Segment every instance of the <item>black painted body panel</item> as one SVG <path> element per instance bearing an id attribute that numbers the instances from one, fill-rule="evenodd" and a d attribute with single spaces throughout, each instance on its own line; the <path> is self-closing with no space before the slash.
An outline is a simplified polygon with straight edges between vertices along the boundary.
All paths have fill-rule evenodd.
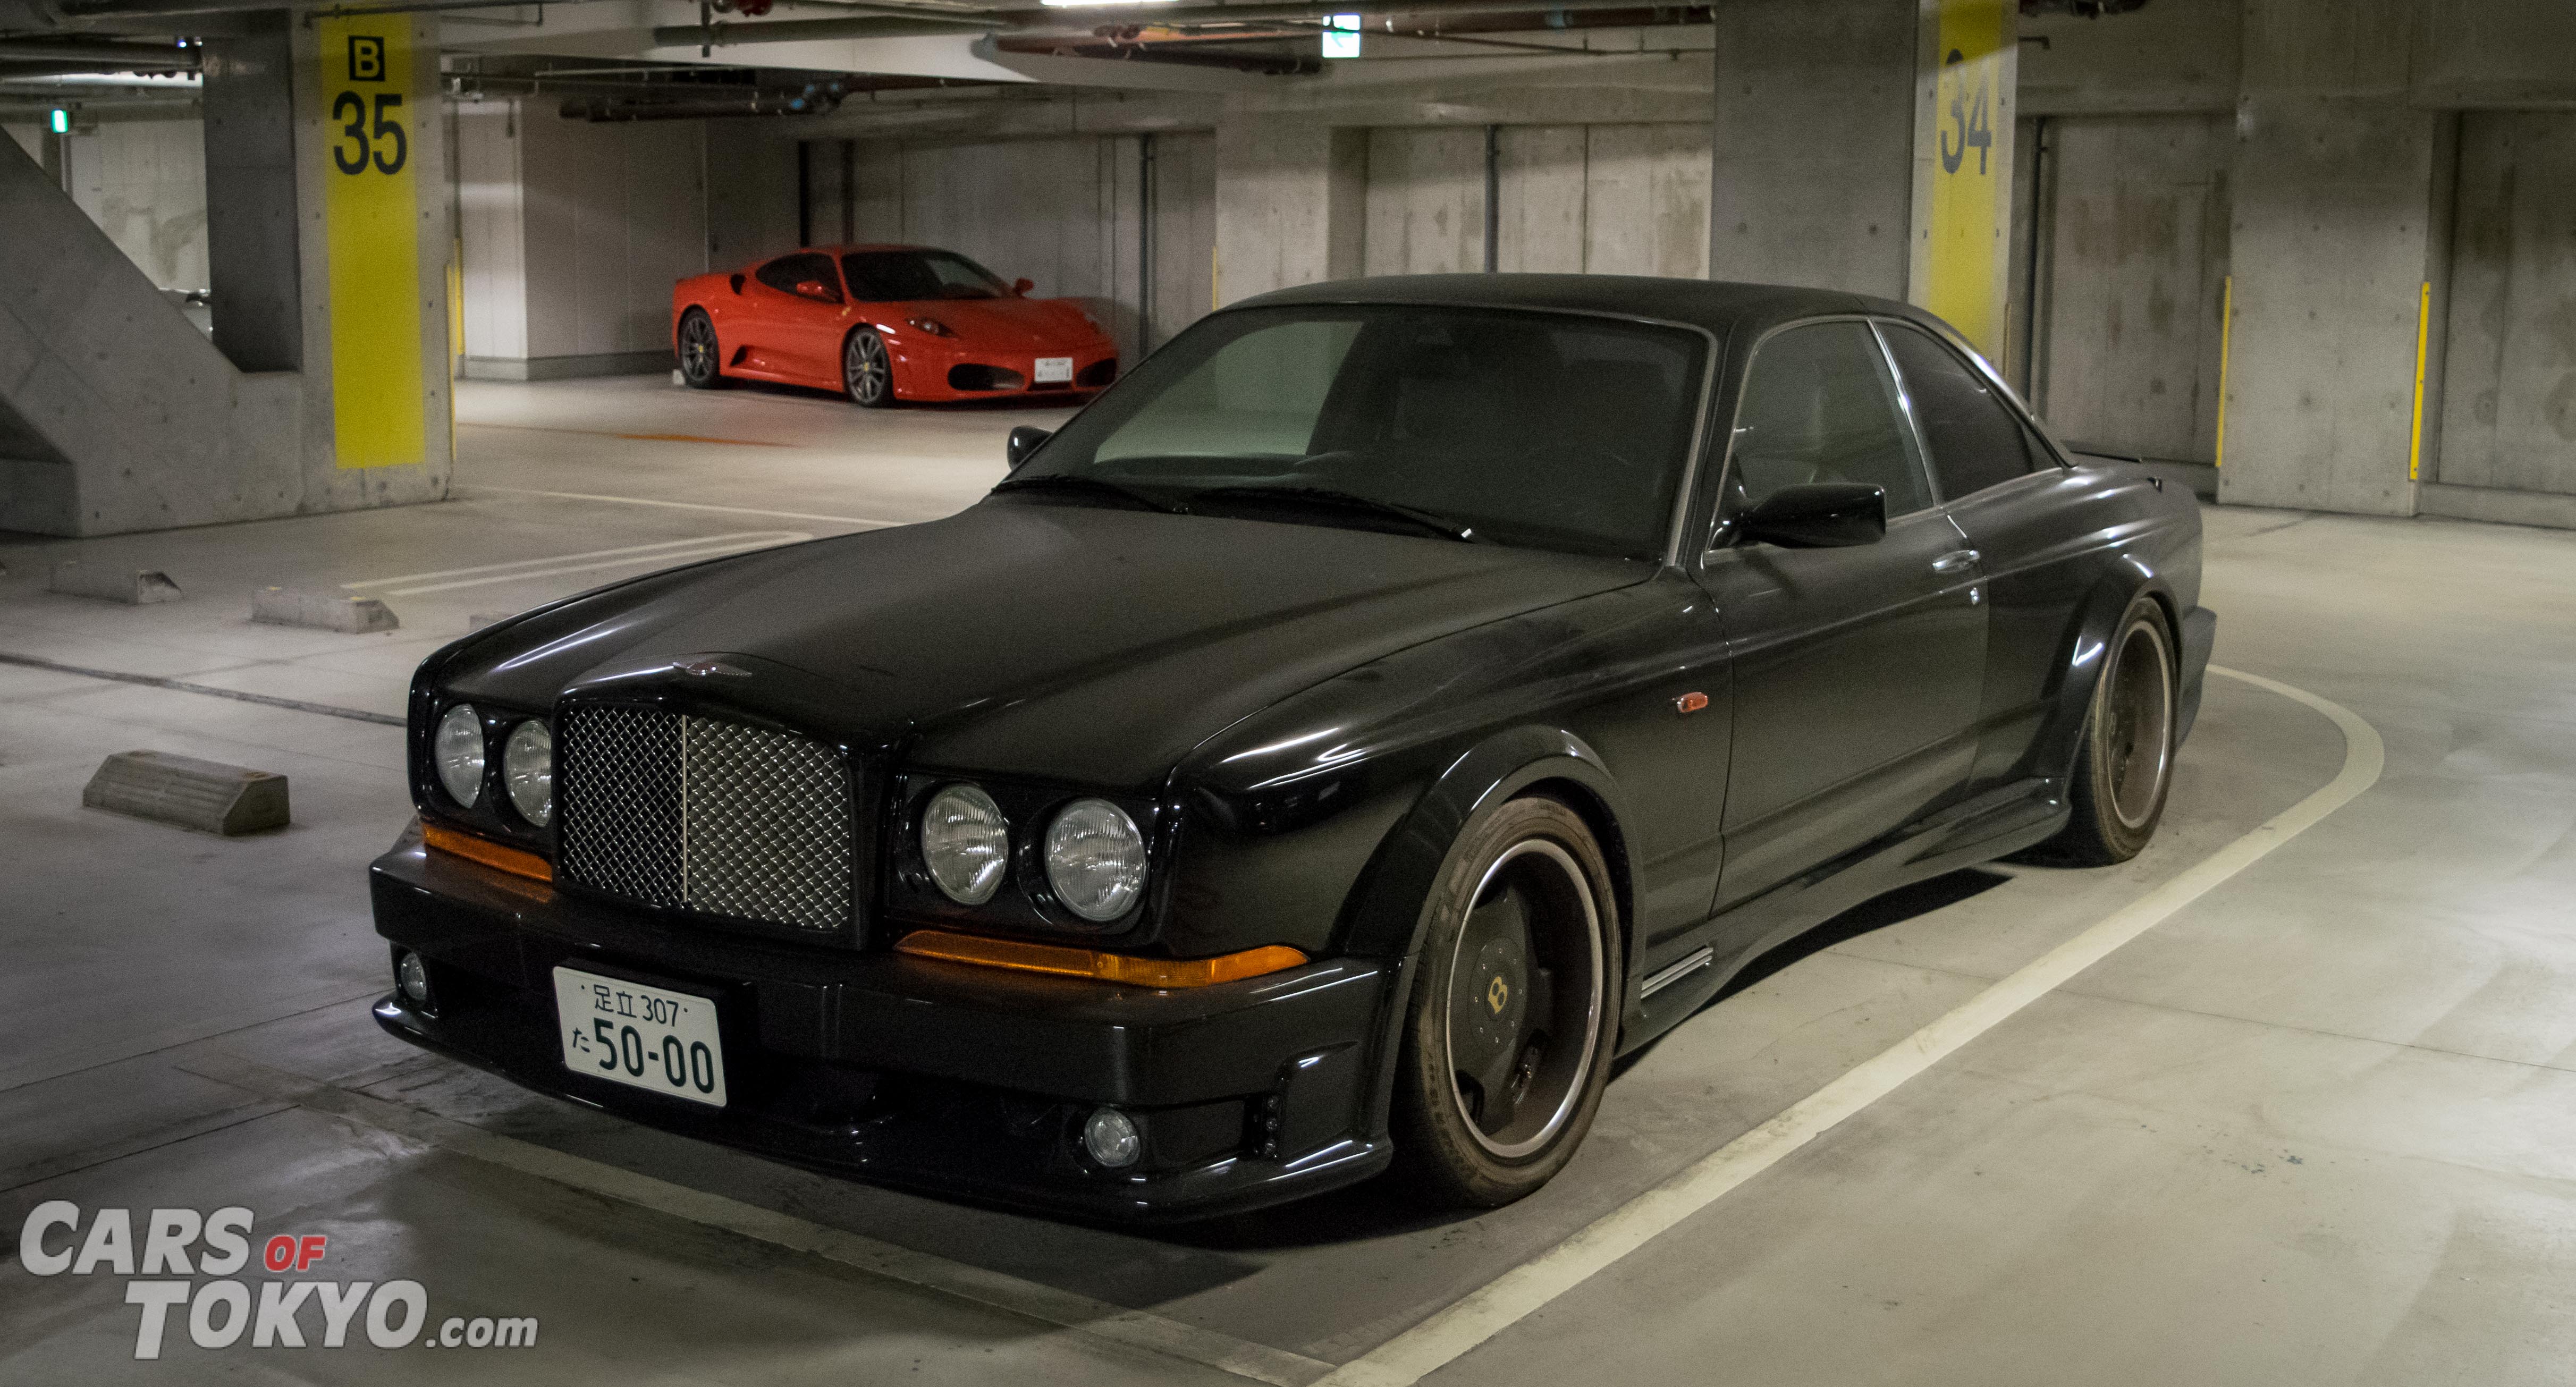
<path id="1" fill-rule="evenodd" d="M 851 931 L 831 938 L 774 936 L 525 883 L 403 845 L 374 868 L 379 932 L 497 990 L 488 1022 L 378 1011 L 389 1028 L 543 1088 L 808 1161 L 1030 1203 L 1138 1217 L 1244 1207 L 1363 1175 L 1385 1163 L 1387 1084 L 1427 886 L 1462 824 L 1518 793 L 1557 794 L 1590 819 L 1610 855 L 1631 945 L 1623 1050 L 1685 1017 L 1757 954 L 1873 894 L 2029 846 L 2057 830 L 2100 639 L 2139 592 L 2164 603 L 2181 638 L 2186 718 L 2196 706 L 2213 620 L 2198 608 L 2200 528 L 2195 499 L 2126 464 L 2060 466 L 1894 522 L 1878 545 L 1796 551 L 1732 540 L 1721 445 L 1753 342 L 1808 315 L 1926 316 L 1897 304 L 1816 291 L 1595 277 L 1474 276 L 1317 286 L 1252 302 L 1491 302 L 1687 322 L 1725 343 L 1671 554 L 1659 565 L 1314 524 L 1166 514 L 1040 494 L 993 497 L 951 518 L 716 561 L 586 594 L 468 637 L 427 660 L 413 690 L 414 789 L 424 816 L 551 852 L 548 835 L 446 802 L 424 769 L 428 726 L 448 700 L 542 716 L 571 699 L 617 697 L 768 724 L 828 741 L 854 766 L 867 808 L 853 849 L 869 891 Z M 1340 1154 L 1264 1153 L 1253 1127 L 1221 1158 L 1105 1194 L 1101 1173 L 1067 1166 L 1060 1124 L 1019 1161 L 937 1168 L 941 1126 L 915 1124 L 865 1160 L 772 1124 L 664 1112 L 629 1093 L 582 1092 L 522 1035 L 552 960 L 569 956 L 735 989 L 755 1031 L 741 1062 L 957 1085 L 1025 1104 L 1246 1105 Z M 954 777 L 982 781 L 1030 824 L 1074 794 L 1114 797 L 1149 829 L 1146 900 L 1125 919 L 1091 926 L 1026 902 L 955 908 L 907 873 L 905 850 L 919 798 Z M 1317 961 L 1272 979 L 1166 994 L 911 960 L 886 951 L 908 929 L 931 926 L 1190 958 L 1287 943 Z M 1289 1105 L 1280 1066 L 1329 1049 L 1333 1079 Z M 712 655 L 747 672 L 738 680 L 690 676 L 673 665 Z M 1706 951 L 1706 961 L 1648 999 L 1641 980 Z M 1974 565 L 1933 572 L 1933 560 L 1973 549 Z"/>

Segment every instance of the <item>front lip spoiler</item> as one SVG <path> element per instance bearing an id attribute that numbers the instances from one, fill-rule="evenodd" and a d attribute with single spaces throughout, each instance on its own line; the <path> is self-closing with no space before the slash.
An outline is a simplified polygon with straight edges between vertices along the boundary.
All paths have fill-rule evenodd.
<path id="1" fill-rule="evenodd" d="M 983 1168 L 948 1135 L 934 1130 L 900 1133 L 881 1141 L 850 1133 L 836 1140 L 812 1130 L 734 1110 L 710 1110 L 597 1081 L 579 1081 L 559 1065 L 535 1059 L 525 1046 L 470 1045 L 440 1018 L 415 1012 L 390 992 L 371 1008 L 379 1027 L 398 1039 L 555 1099 L 634 1120 L 650 1127 L 713 1142 L 830 1175 L 983 1203 L 1125 1225 L 1185 1222 L 1257 1209 L 1357 1183 L 1385 1170 L 1393 1158 L 1391 1141 L 1350 1138 L 1287 1161 L 1245 1154 L 1120 1180 Z"/>

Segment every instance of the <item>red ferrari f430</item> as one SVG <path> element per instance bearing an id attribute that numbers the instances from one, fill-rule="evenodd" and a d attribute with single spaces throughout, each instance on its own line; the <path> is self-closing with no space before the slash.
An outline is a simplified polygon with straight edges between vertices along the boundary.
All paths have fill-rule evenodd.
<path id="1" fill-rule="evenodd" d="M 1009 284 L 960 254 L 925 247 L 868 245 L 805 248 L 730 272 L 698 275 L 677 282 L 672 303 L 674 346 L 684 381 L 708 389 L 728 376 L 839 390 L 863 407 L 883 407 L 897 400 L 948 401 L 996 396 L 1094 391 L 1109 384 L 1118 371 L 1117 348 L 1100 326 L 1071 300 L 1029 298 L 1030 280 Z"/>

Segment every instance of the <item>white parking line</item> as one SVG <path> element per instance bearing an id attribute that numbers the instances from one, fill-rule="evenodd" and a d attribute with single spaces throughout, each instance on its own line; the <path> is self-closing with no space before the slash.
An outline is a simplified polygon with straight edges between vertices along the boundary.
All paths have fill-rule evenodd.
<path id="1" fill-rule="evenodd" d="M 2273 818 L 1802 1100 L 1542 1254 L 1495 1279 L 1422 1323 L 1329 1374 L 1316 1387 L 1409 1387 L 1531 1314 L 1769 1168 L 2248 867 L 2368 789 L 2382 774 L 2385 747 L 2376 730 L 2352 711 L 2312 693 L 2252 674 L 2214 666 L 2209 670 L 2307 705 L 2336 723 L 2346 739 L 2346 760 L 2333 780 Z"/>
<path id="2" fill-rule="evenodd" d="M 1331 1364 L 975 1266 L 963 1264 L 507 1136 L 210 1050 L 179 1059 L 181 1069 L 274 1100 L 284 1101 L 552 1182 L 828 1260 L 913 1286 L 1122 1345 L 1213 1368 L 1274 1387 L 1305 1387 L 1330 1371 Z"/>
<path id="3" fill-rule="evenodd" d="M 767 539 L 784 542 L 812 537 L 801 532 L 766 531 L 762 532 L 742 532 L 660 542 L 649 544 L 443 570 L 429 571 L 347 583 L 341 586 L 352 590 L 491 573 L 566 562 L 655 552 L 736 540 Z"/>
<path id="4" fill-rule="evenodd" d="M 697 540 L 625 550 L 596 551 L 518 565 L 495 565 L 508 571 L 456 570 L 460 572 L 480 572 L 482 576 L 461 577 L 439 582 L 387 588 L 383 584 L 407 581 L 399 578 L 344 585 L 353 588 L 383 588 L 383 596 L 398 597 L 428 594 L 620 567 L 666 566 L 813 539 L 805 532 L 772 531 L 713 536 Z"/>
<path id="5" fill-rule="evenodd" d="M 889 528 L 917 522 L 875 519 L 698 503 L 682 502 L 601 494 L 567 493 L 555 491 L 479 485 L 451 489 L 451 496 L 461 500 L 483 493 L 532 496 L 552 499 L 573 500 L 836 523 L 866 528 Z"/>

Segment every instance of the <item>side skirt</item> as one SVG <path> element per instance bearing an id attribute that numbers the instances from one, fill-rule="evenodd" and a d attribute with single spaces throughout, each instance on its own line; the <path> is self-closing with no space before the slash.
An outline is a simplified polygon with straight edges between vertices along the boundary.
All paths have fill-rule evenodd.
<path id="1" fill-rule="evenodd" d="M 1761 956 L 1876 896 L 1913 883 L 2009 855 L 2052 837 L 2067 821 L 2070 809 L 2056 780 L 2035 778 L 2005 785 L 1926 818 L 1704 922 L 1694 934 L 1734 933 L 1729 927 L 1758 920 L 1768 924 L 1750 943 L 1727 955 L 1705 945 L 1648 976 L 1624 1018 L 1618 1054 L 1635 1051 L 1699 1010 Z"/>

